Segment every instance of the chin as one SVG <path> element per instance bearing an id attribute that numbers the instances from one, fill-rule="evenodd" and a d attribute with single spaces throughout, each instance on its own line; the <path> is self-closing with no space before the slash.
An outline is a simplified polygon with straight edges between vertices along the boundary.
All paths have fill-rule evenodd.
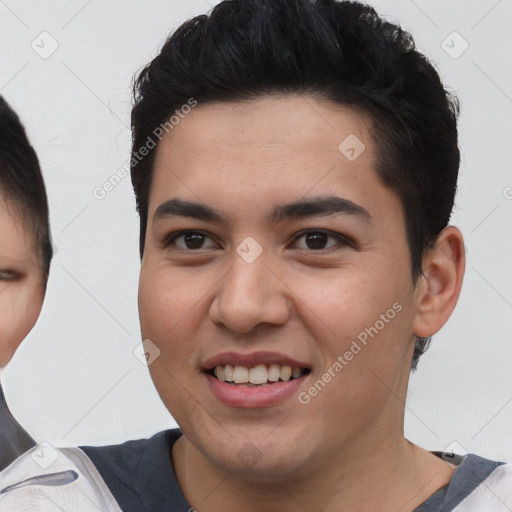
<path id="1" fill-rule="evenodd" d="M 299 476 L 310 466 L 309 462 L 314 455 L 315 443 L 319 442 L 318 436 L 313 439 L 308 439 L 306 433 L 312 428 L 304 425 L 304 433 L 295 424 L 291 430 L 288 425 L 280 425 L 272 424 L 239 426 L 235 428 L 228 425 L 225 430 L 217 424 L 211 426 L 212 430 L 200 430 L 195 427 L 193 433 L 187 437 L 210 462 L 228 472 L 232 472 L 249 480 L 259 481 L 278 480 Z"/>

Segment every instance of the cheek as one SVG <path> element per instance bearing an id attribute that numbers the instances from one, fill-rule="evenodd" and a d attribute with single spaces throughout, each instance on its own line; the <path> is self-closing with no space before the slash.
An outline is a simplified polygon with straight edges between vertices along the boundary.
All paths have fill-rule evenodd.
<path id="1" fill-rule="evenodd" d="M 3 291 L 0 295 L 0 366 L 4 366 L 9 362 L 18 346 L 30 331 L 36 322 L 42 307 L 43 293 L 39 286 L 22 286 L 18 283 L 14 283 Z"/>
<path id="2" fill-rule="evenodd" d="M 324 323 L 334 339 L 347 339 L 356 335 L 378 319 L 380 313 L 384 313 L 397 299 L 398 291 L 378 284 L 376 278 L 365 269 L 358 270 L 352 269 L 336 269 L 332 272 L 324 272 L 316 274 L 311 272 L 302 272 L 288 278 L 293 285 L 293 290 L 299 300 L 297 306 L 302 302 L 305 306 L 303 316 L 309 311 L 308 316 L 314 315 Z"/>
<path id="3" fill-rule="evenodd" d="M 189 417 L 201 418 L 204 413 L 197 399 L 189 400 L 195 388 L 195 379 L 201 376 L 195 371 L 194 358 L 197 348 L 198 330 L 204 322 L 205 312 L 205 295 L 211 286 L 210 280 L 200 279 L 180 269 L 173 269 L 145 263 L 141 269 L 138 298 L 141 329 L 143 339 L 150 339 L 160 350 L 160 354 L 149 367 L 150 374 L 159 396 L 176 421 L 182 426 L 187 424 Z"/>
<path id="4" fill-rule="evenodd" d="M 323 355 L 325 369 L 331 368 L 341 355 L 343 368 L 335 374 L 344 374 L 350 381 L 350 386 L 367 379 L 375 379 L 371 372 L 376 373 L 386 379 L 396 373 L 411 349 L 410 338 L 413 320 L 412 295 L 409 291 L 407 278 L 401 280 L 395 272 L 393 279 L 366 270 L 356 271 L 352 269 L 347 273 L 338 271 L 329 276 L 323 276 L 321 282 L 315 279 L 296 276 L 294 290 L 301 300 L 296 303 L 303 323 L 307 325 Z"/>
<path id="5" fill-rule="evenodd" d="M 139 313 L 143 338 L 151 339 L 164 353 L 172 344 L 174 354 L 181 352 L 180 347 L 184 349 L 193 349 L 193 344 L 187 342 L 188 338 L 192 336 L 200 321 L 197 315 L 204 315 L 203 301 L 211 283 L 205 279 L 201 279 L 189 269 L 186 273 L 181 269 L 161 268 L 157 265 L 146 264 L 141 270 L 138 296 L 139 308 Z"/>

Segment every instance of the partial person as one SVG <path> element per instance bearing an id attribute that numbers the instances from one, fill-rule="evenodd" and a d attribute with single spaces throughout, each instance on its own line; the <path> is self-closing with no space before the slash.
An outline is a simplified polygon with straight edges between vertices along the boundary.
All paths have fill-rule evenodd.
<path id="1" fill-rule="evenodd" d="M 52 256 L 48 208 L 46 191 L 37 156 L 28 139 L 19 117 L 0 95 L 0 375 L 22 341 L 31 330 L 40 314 L 45 294 Z M 0 469 L 4 468 L 20 455 L 37 444 L 13 416 L 8 407 L 0 381 Z"/>

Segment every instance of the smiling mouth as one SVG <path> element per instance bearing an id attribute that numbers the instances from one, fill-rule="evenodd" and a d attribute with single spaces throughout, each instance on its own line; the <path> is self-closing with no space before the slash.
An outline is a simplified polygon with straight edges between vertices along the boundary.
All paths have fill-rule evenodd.
<path id="1" fill-rule="evenodd" d="M 290 366 L 273 364 L 269 365 L 258 365 L 250 368 L 243 366 L 226 364 L 228 365 L 218 365 L 207 372 L 218 380 L 235 386 L 258 387 L 266 386 L 275 384 L 279 382 L 286 382 L 300 378 L 310 373 L 310 370 L 306 368 L 293 368 Z"/>

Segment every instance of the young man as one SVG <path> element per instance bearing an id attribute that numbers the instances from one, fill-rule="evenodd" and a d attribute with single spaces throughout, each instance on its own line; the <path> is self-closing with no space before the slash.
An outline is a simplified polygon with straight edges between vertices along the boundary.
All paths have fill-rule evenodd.
<path id="1" fill-rule="evenodd" d="M 25 131 L 17 115 L 0 95 L 0 373 L 12 357 L 18 346 L 35 324 L 42 307 L 52 254 L 46 192 L 37 157 L 27 138 Z M 9 411 L 0 382 L 0 469 L 4 468 L 20 455 L 36 444 L 19 424 Z"/>
<path id="2" fill-rule="evenodd" d="M 455 101 L 448 96 L 430 62 L 414 49 L 412 38 L 362 4 L 324 0 L 241 0 L 219 3 L 209 16 L 200 16 L 181 26 L 136 80 L 133 120 L 132 178 L 141 220 L 139 309 L 146 356 L 156 389 L 181 429 L 159 433 L 150 439 L 101 448 L 84 447 L 80 452 L 89 474 L 85 475 L 69 463 L 30 474 L 41 480 L 22 479 L 22 470 L 30 471 L 30 456 L 23 457 L 1 474 L 0 485 L 6 503 L 36 506 L 47 495 L 64 510 L 77 481 L 91 484 L 91 500 L 105 499 L 115 511 L 340 511 L 504 511 L 512 508 L 512 466 L 474 456 L 444 458 L 410 443 L 402 433 L 408 377 L 432 336 L 444 325 L 457 303 L 464 272 L 464 249 L 462 233 L 448 223 L 453 205 L 459 162 Z M 69 472 L 64 485 L 35 485 L 45 478 L 63 478 Z"/>

